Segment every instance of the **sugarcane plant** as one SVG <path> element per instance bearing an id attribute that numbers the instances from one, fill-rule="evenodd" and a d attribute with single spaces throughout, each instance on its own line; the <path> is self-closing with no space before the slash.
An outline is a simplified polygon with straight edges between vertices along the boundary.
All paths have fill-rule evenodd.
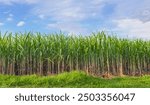
<path id="1" fill-rule="evenodd" d="M 150 41 L 146 41 L 141 39 L 134 39 L 119 38 L 115 36 L 111 36 L 107 35 L 103 32 L 96 33 L 92 33 L 92 35 L 88 36 L 72 36 L 66 35 L 62 33 L 58 34 L 45 34 L 28 32 L 24 33 L 14 33 L 16 34 L 6 32 L 5 34 L 0 33 L 0 74 L 19 75 L 29 75 L 33 74 L 44 75 L 49 75 L 58 74 L 64 72 L 69 72 L 73 70 L 80 70 L 84 71 L 89 74 L 98 76 L 102 76 L 103 74 L 119 76 L 126 75 L 141 75 L 150 73 Z"/>

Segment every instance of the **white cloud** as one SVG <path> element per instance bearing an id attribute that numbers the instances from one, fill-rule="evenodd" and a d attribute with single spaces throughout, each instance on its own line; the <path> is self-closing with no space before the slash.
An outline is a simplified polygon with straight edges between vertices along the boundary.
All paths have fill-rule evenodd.
<path id="1" fill-rule="evenodd" d="M 25 22 L 23 21 L 21 21 L 17 23 L 17 26 L 20 27 L 25 25 Z"/>
<path id="2" fill-rule="evenodd" d="M 102 5 L 103 7 L 102 0 L 98 0 L 100 1 L 94 0 L 87 0 L 85 4 L 85 1 L 77 0 L 54 0 L 56 1 L 49 0 L 45 0 L 45 2 L 43 2 L 39 5 L 38 5 L 33 12 L 37 14 L 45 14 L 43 15 L 48 16 L 58 21 L 58 20 L 61 21 L 81 21 L 85 19 L 93 18 L 93 16 L 96 17 L 97 17 L 97 16 L 101 11 Z M 96 2 L 102 3 L 98 5 L 93 3 L 95 1 L 98 1 Z M 97 15 L 90 15 L 94 13 L 98 14 Z"/>
<path id="3" fill-rule="evenodd" d="M 66 23 L 61 22 L 57 23 L 51 23 L 47 25 L 47 28 L 50 29 L 55 29 L 60 30 L 64 32 L 66 32 L 70 34 L 76 34 L 77 35 L 82 34 L 86 34 L 87 30 L 83 27 L 77 23 Z"/>
<path id="4" fill-rule="evenodd" d="M 10 10 L 9 12 L 5 12 L 5 13 L 7 16 L 6 20 L 9 21 L 13 21 L 13 16 L 14 16 L 11 12 L 10 14 Z"/>
<path id="5" fill-rule="evenodd" d="M 117 19 L 132 18 L 136 18 L 141 20 L 142 21 L 147 22 L 145 21 L 150 21 L 150 8 L 149 3 L 150 5 L 150 0 L 123 0 L 125 1 L 119 0 L 105 0 L 105 2 L 103 3 L 109 4 L 113 4 L 115 7 L 115 11 L 113 11 L 113 16 L 110 18 Z"/>
<path id="6" fill-rule="evenodd" d="M 92 26 L 86 27 L 86 26 L 80 24 L 84 24 L 83 21 L 85 22 L 89 22 L 89 25 L 91 20 L 97 21 L 97 24 L 94 25 L 98 25 L 98 23 L 102 23 L 101 26 L 106 26 L 107 29 L 110 26 L 107 24 L 113 24 L 113 22 L 109 20 L 119 19 L 120 20 L 127 18 L 137 17 L 138 20 L 143 23 L 137 23 L 139 24 L 143 24 L 144 26 L 146 25 L 142 22 L 146 19 L 148 20 L 148 18 L 147 14 L 149 14 L 149 12 L 146 8 L 148 7 L 150 2 L 149 0 L 145 0 L 141 1 L 139 0 L 125 1 L 122 2 L 122 0 L 54 0 L 45 0 L 44 2 L 40 2 L 33 10 L 32 13 L 36 14 L 38 16 L 41 14 L 47 17 L 50 17 L 51 20 L 57 23 L 58 24 L 49 24 L 49 27 L 54 27 L 61 30 L 68 30 L 70 33 L 71 29 L 73 32 L 78 31 L 80 31 L 82 34 L 82 28 L 83 30 L 83 31 L 88 30 L 93 31 L 94 28 L 92 29 L 90 29 Z M 105 17 L 105 12 L 107 13 L 108 12 L 112 10 L 106 10 L 106 12 L 103 7 L 108 6 L 106 5 L 110 4 L 114 5 L 114 9 L 112 15 L 108 16 Z M 125 24 L 129 24 L 126 20 L 123 27 L 118 23 L 117 22 L 114 24 L 117 24 L 117 28 L 120 28 L 123 32 L 123 30 L 129 32 L 127 25 L 125 27 Z M 142 16 L 138 15 L 140 12 L 144 12 Z M 144 29 L 140 31 L 146 31 L 143 33 L 148 33 L 147 30 L 144 30 Z M 103 20 L 101 20 L 101 17 L 104 17 Z M 136 33 L 131 31 L 130 31 L 130 33 Z M 137 29 L 134 27 L 130 27 L 135 29 Z M 135 1 L 136 1 L 136 5 L 135 6 Z M 143 11 L 147 10 L 146 11 L 146 12 Z M 105 22 L 101 22 L 101 21 L 103 21 Z M 109 23 L 106 22 L 109 21 Z M 97 27 L 95 26 L 94 26 L 92 27 Z M 145 15 L 146 13 L 146 17 Z"/>
<path id="7" fill-rule="evenodd" d="M 131 35 L 132 33 L 132 37 L 149 37 L 149 30 L 148 30 L 150 22 L 150 7 L 149 9 L 150 0 L 128 0 L 124 1 L 120 0 L 43 0 L 45 1 L 39 0 L 0 0 L 0 3 L 11 5 L 15 3 L 24 4 L 22 3 L 29 4 L 34 4 L 30 12 L 33 17 L 33 15 L 37 18 L 43 19 L 45 23 L 49 23 L 47 26 L 48 29 L 53 28 L 55 28 L 59 30 L 66 31 L 70 33 L 84 33 L 92 31 L 97 28 L 98 24 L 99 25 L 103 28 L 103 26 L 106 26 L 106 30 L 109 26 L 117 26 L 114 30 L 123 32 Z M 17 24 L 17 26 L 23 26 L 26 22 L 22 21 Z M 111 11 L 111 9 L 106 6 L 112 6 L 113 11 Z M 11 16 L 12 19 L 13 19 L 11 15 L 10 17 L 6 18 L 9 22 Z M 113 15 L 108 16 L 105 14 L 109 14 L 109 12 Z M 114 20 L 118 20 L 114 22 L 111 21 Z M 94 23 L 91 25 L 92 21 Z M 36 18 L 35 21 L 37 21 Z M 86 25 L 89 24 L 89 26 Z"/>
<path id="8" fill-rule="evenodd" d="M 3 26 L 5 24 L 1 22 L 0 21 L 0 26 Z"/>
<path id="9" fill-rule="evenodd" d="M 30 13 L 33 15 L 33 14 L 37 17 L 41 19 L 48 19 L 47 22 L 50 23 L 49 20 L 50 20 L 57 23 L 61 23 L 61 26 L 57 27 L 60 30 L 68 30 L 70 33 L 69 29 L 73 31 L 73 32 L 76 30 L 76 31 L 83 30 L 84 33 L 85 27 L 81 26 L 81 21 L 85 21 L 87 19 L 93 18 L 97 18 L 99 17 L 98 14 L 100 12 L 103 5 L 101 5 L 101 2 L 105 0 L 102 0 L 66 0 L 43 0 L 45 1 L 39 0 L 0 0 L 0 3 L 7 4 L 7 5 L 11 5 L 15 3 L 18 3 L 35 4 L 37 5 L 33 5 L 32 10 Z M 65 26 L 62 25 L 65 24 Z M 10 20 L 9 18 L 8 20 Z M 72 29 L 70 29 L 71 27 Z M 72 28 L 76 28 L 74 29 Z M 65 27 L 66 26 L 68 27 Z"/>
<path id="10" fill-rule="evenodd" d="M 39 2 L 41 0 L 22 0 L 23 1 L 26 3 L 30 4 L 34 4 Z M 19 1 L 21 1 L 19 0 L 17 0 Z"/>
<path id="11" fill-rule="evenodd" d="M 68 31 L 69 32 L 73 31 L 73 33 L 78 33 L 83 31 L 84 34 L 85 32 L 85 28 L 86 26 L 81 25 L 82 21 L 88 20 L 94 18 L 99 18 L 99 14 L 97 13 L 101 12 L 102 5 L 100 3 L 104 0 L 88 0 L 85 2 L 86 1 L 76 0 L 45 0 L 44 2 L 42 1 L 35 6 L 31 13 L 42 19 L 45 17 L 47 17 L 52 21 L 57 23 L 54 25 L 58 27 L 54 27 L 60 30 Z M 49 27 L 53 24 L 49 25 L 51 24 L 48 25 Z M 97 4 L 98 2 L 100 4 L 99 5 Z M 78 31 L 80 32 L 77 32 Z"/>
<path id="12" fill-rule="evenodd" d="M 8 21 L 12 21 L 14 19 L 12 17 L 8 17 L 7 20 Z"/>
<path id="13" fill-rule="evenodd" d="M 22 3 L 33 4 L 38 3 L 39 0 L 0 0 L 0 3 L 2 3 L 6 5 L 12 5 L 14 3 Z"/>
<path id="14" fill-rule="evenodd" d="M 150 21 L 146 22 L 144 22 L 138 19 L 120 19 L 122 20 L 117 20 L 114 22 L 118 25 L 117 26 L 115 30 L 121 33 L 122 32 L 124 34 L 128 35 L 129 38 L 141 38 L 146 39 L 146 38 L 150 39 Z"/>
<path id="15" fill-rule="evenodd" d="M 9 17 L 13 17 L 14 15 L 11 13 L 9 13 Z"/>
<path id="16" fill-rule="evenodd" d="M 45 17 L 45 15 L 41 14 L 38 16 L 40 19 L 44 19 Z"/>

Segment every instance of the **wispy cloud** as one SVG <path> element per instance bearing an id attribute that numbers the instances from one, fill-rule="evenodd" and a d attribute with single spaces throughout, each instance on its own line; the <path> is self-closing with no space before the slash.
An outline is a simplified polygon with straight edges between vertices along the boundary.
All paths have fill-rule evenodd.
<path id="1" fill-rule="evenodd" d="M 116 27 L 118 24 L 113 22 L 113 20 L 117 20 L 129 18 L 130 19 L 138 19 L 141 21 L 146 21 L 150 20 L 150 15 L 148 15 L 150 10 L 148 9 L 150 1 L 149 0 L 145 0 L 141 1 L 140 0 L 136 0 L 136 6 L 135 4 L 135 0 L 130 1 L 126 1 L 122 2 L 122 0 L 87 0 L 86 2 L 83 0 L 84 1 L 76 0 L 62 0 L 64 1 L 57 0 L 53 1 L 49 0 L 44 1 L 46 2 L 41 3 L 38 5 L 33 9 L 33 13 L 37 14 L 38 15 L 43 14 L 43 15 L 48 17 L 52 20 L 56 22 L 51 24 L 56 25 L 54 26 L 60 29 L 60 30 L 64 30 L 64 25 L 61 25 L 64 24 L 66 25 L 65 30 L 71 31 L 70 28 L 71 27 L 78 28 L 73 30 L 79 31 L 78 30 L 78 29 L 89 30 L 92 32 L 94 28 L 92 27 L 95 27 L 95 30 L 97 30 L 96 27 L 97 26 L 99 25 L 108 27 L 113 24 L 116 24 Z M 91 27 L 85 25 L 85 22 L 89 24 L 90 24 L 91 21 L 97 22 L 97 24 L 94 24 L 95 26 L 91 26 Z M 126 30 L 126 33 L 129 33 L 128 30 Z M 76 26 L 71 26 L 71 25 L 75 25 Z"/>
<path id="2" fill-rule="evenodd" d="M 38 14 L 45 14 L 43 15 L 48 16 L 57 21 L 80 21 L 84 19 L 86 19 L 93 16 L 94 15 L 90 15 L 93 13 L 98 11 L 96 10 L 102 7 L 101 6 L 97 6 L 93 4 L 92 3 L 90 0 L 87 0 L 87 3 L 84 2 L 86 1 L 74 0 L 54 0 L 56 1 L 49 0 L 45 0 L 45 2 L 42 2 L 33 9 L 33 13 L 40 15 Z M 77 2 L 79 3 L 76 3 Z"/>
<path id="3" fill-rule="evenodd" d="M 64 30 L 69 32 L 73 31 L 72 33 L 85 33 L 85 29 L 88 30 L 86 25 L 81 22 L 86 21 L 92 19 L 97 19 L 101 16 L 97 13 L 101 12 L 101 8 L 103 7 L 103 4 L 98 5 L 98 1 L 100 3 L 104 0 L 88 0 L 85 2 L 86 1 L 74 0 L 54 0 L 56 1 L 49 0 L 45 0 L 45 2 L 38 3 L 40 4 L 36 6 L 35 7 L 32 11 L 32 13 L 43 19 L 43 14 L 45 18 L 46 17 L 49 17 L 50 20 L 54 22 L 52 23 L 50 21 L 48 26 L 50 27 L 50 24 L 53 24 L 56 28 L 60 30 Z M 97 3 L 93 2 L 96 1 L 97 1 Z M 83 32 L 82 31 L 83 29 Z"/>
<path id="4" fill-rule="evenodd" d="M 7 20 L 8 21 L 12 21 L 14 19 L 12 17 L 8 17 Z"/>
<path id="5" fill-rule="evenodd" d="M 54 30 L 58 31 L 62 31 L 70 33 L 86 33 L 90 34 L 91 32 L 98 31 L 104 29 L 108 29 L 105 31 L 116 31 L 121 32 L 121 31 L 127 34 L 133 34 L 129 36 L 132 36 L 136 34 L 138 35 L 142 33 L 142 35 L 146 35 L 146 37 L 150 37 L 147 35 L 149 32 L 149 28 L 148 30 L 150 19 L 150 10 L 149 3 L 150 5 L 150 0 L 129 0 L 124 1 L 120 0 L 44 0 L 44 2 L 41 0 L 21 0 L 23 1 L 17 0 L 0 0 L 1 5 L 2 4 L 8 5 L 20 5 L 21 3 L 21 8 L 20 11 L 12 11 L 13 9 L 9 12 L 7 14 L 16 12 L 15 16 L 6 16 L 7 21 L 11 21 L 12 18 L 13 20 L 12 24 L 21 19 L 24 19 L 27 23 L 27 21 L 30 22 L 30 26 L 34 29 L 36 29 L 35 26 L 41 27 L 40 26 L 34 24 L 42 24 L 41 29 L 45 30 L 50 32 Z M 25 22 L 24 21 L 19 24 L 19 22 L 17 26 L 24 26 Z M 17 13 L 18 17 L 15 17 Z M 25 29 L 27 26 L 26 24 Z M 136 27 L 134 25 L 135 23 Z M 136 37 L 138 36 L 133 36 Z"/>
<path id="6" fill-rule="evenodd" d="M 11 13 L 9 13 L 7 18 L 5 19 L 8 21 L 13 21 L 13 14 Z"/>
<path id="7" fill-rule="evenodd" d="M 39 0 L 0 0 L 0 3 L 2 3 L 6 5 L 12 5 L 14 3 L 18 3 L 18 4 L 22 3 L 33 4 L 37 3 Z"/>
<path id="8" fill-rule="evenodd" d="M 47 28 L 50 29 L 57 29 L 58 31 L 62 31 L 67 33 L 70 34 L 78 34 L 76 35 L 83 34 L 87 34 L 87 32 L 86 28 L 83 27 L 77 23 L 67 23 L 59 22 L 57 23 L 51 23 L 47 25 Z"/>
<path id="9" fill-rule="evenodd" d="M 14 15 L 11 13 L 9 13 L 9 17 L 13 17 Z"/>
<path id="10" fill-rule="evenodd" d="M 126 36 L 127 34 L 129 38 L 149 38 L 150 40 L 150 29 L 149 31 L 150 25 L 150 21 L 146 22 L 144 22 L 138 19 L 120 19 L 122 20 L 117 20 L 115 21 L 117 25 L 116 30 L 116 31 L 120 31 L 121 33 L 119 34 L 123 33 L 122 34 L 126 33 Z"/>
<path id="11" fill-rule="evenodd" d="M 0 21 L 0 26 L 3 26 L 5 24 L 1 22 Z"/>
<path id="12" fill-rule="evenodd" d="M 45 17 L 45 15 L 41 14 L 37 16 L 41 19 L 44 19 Z"/>
<path id="13" fill-rule="evenodd" d="M 18 25 L 16 26 L 21 27 L 25 25 L 25 22 L 23 21 L 21 21 L 16 24 Z"/>

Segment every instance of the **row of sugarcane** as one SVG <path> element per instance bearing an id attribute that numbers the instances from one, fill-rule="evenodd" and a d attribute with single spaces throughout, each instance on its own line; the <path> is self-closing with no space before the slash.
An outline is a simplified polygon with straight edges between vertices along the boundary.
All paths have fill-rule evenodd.
<path id="1" fill-rule="evenodd" d="M 104 74 L 109 74 L 117 76 L 126 75 L 141 75 L 150 73 L 150 41 L 145 41 L 140 39 L 130 40 L 132 39 L 119 38 L 115 36 L 111 36 L 107 35 L 103 32 L 95 33 L 89 36 L 67 36 L 62 33 L 58 34 L 49 34 L 33 33 L 29 32 L 27 33 L 18 33 L 14 34 L 10 33 L 0 34 L 0 74 L 19 75 L 29 75 L 33 74 L 44 75 L 50 75 L 73 71 L 74 70 L 80 70 L 92 75 L 101 76 Z"/>

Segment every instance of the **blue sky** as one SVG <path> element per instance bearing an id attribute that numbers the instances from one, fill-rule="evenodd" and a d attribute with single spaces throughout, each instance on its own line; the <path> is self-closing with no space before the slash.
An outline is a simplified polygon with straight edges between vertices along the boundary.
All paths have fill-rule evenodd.
<path id="1" fill-rule="evenodd" d="M 29 31 L 38 32 L 53 33 L 62 31 L 62 32 L 70 34 L 78 34 L 89 35 L 90 33 L 104 30 L 105 32 L 116 34 L 121 37 L 138 38 L 150 38 L 150 0 L 0 0 L 0 30 L 4 32 L 6 31 L 15 32 L 20 32 Z"/>

